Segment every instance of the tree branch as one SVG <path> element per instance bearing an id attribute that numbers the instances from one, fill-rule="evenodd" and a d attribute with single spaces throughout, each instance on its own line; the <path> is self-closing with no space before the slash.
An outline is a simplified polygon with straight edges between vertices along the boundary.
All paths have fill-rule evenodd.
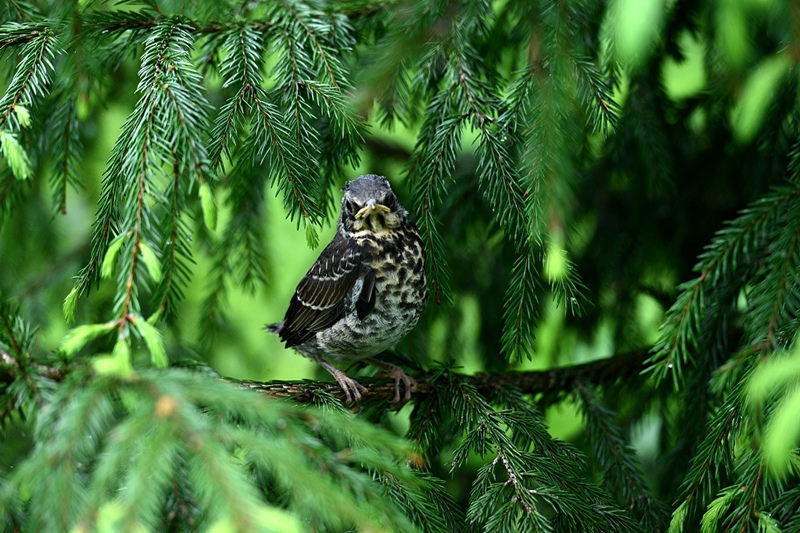
<path id="1" fill-rule="evenodd" d="M 21 363 L 13 356 L 1 349 L 0 350 L 0 385 L 9 385 L 18 375 L 22 367 Z M 45 376 L 55 381 L 62 381 L 68 371 L 65 369 L 32 362 L 28 365 L 33 367 L 38 374 Z"/>
<path id="2" fill-rule="evenodd" d="M 448 376 L 471 383 L 481 393 L 488 396 L 493 392 L 512 387 L 526 394 L 555 393 L 570 391 L 578 385 L 609 385 L 619 381 L 642 379 L 640 375 L 649 354 L 645 351 L 628 353 L 582 364 L 539 371 L 468 375 L 455 373 L 427 372 L 414 376 L 419 384 L 411 397 L 416 401 L 420 401 L 435 391 L 437 379 Z M 260 381 L 223 378 L 227 381 L 262 393 L 269 397 L 289 399 L 298 403 L 311 403 L 321 391 L 344 402 L 344 394 L 336 383 L 307 380 L 287 381 Z M 359 377 L 358 381 L 369 389 L 363 396 L 362 403 L 389 402 L 394 396 L 394 379 L 381 377 Z M 10 384 L 19 372 L 19 365 L 10 354 L 0 351 L 0 384 Z M 57 381 L 63 380 L 69 372 L 69 368 L 58 368 L 36 363 L 32 366 L 39 373 Z"/>
<path id="3" fill-rule="evenodd" d="M 582 364 L 540 371 L 514 372 L 499 374 L 488 374 L 466 375 L 455 373 L 448 374 L 474 385 L 480 393 L 490 396 L 492 392 L 509 387 L 515 388 L 526 394 L 551 393 L 570 391 L 579 383 L 586 385 L 611 384 L 620 380 L 639 378 L 649 354 L 645 351 L 623 354 Z M 250 380 L 234 380 L 228 380 L 272 397 L 285 398 L 301 403 L 313 402 L 315 393 L 323 391 L 329 394 L 344 402 L 344 395 L 340 387 L 335 383 L 327 383 L 307 380 L 262 382 Z M 358 381 L 369 389 L 363 396 L 362 403 L 371 403 L 391 400 L 394 396 L 394 379 L 380 377 L 367 378 L 359 377 Z M 430 395 L 435 389 L 436 378 L 439 372 L 428 372 L 414 376 L 418 383 L 412 397 L 415 401 L 419 401 Z"/>

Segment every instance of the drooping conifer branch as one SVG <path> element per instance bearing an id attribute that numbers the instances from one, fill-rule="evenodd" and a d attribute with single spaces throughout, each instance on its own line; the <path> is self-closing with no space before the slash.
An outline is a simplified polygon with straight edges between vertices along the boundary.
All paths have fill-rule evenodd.
<path id="1" fill-rule="evenodd" d="M 614 413 L 604 406 L 599 395 L 580 381 L 576 381 L 574 394 L 582 411 L 588 433 L 592 442 L 592 453 L 596 455 L 599 469 L 603 473 L 605 486 L 616 494 L 620 494 L 633 514 L 642 520 L 646 531 L 662 531 L 666 529 L 668 516 L 666 507 L 652 496 L 642 476 L 634 451 L 628 443 L 622 428 L 614 422 Z"/>
<path id="2" fill-rule="evenodd" d="M 10 131 L 16 131 L 25 126 L 20 123 L 20 115 L 14 112 L 16 105 L 33 106 L 45 95 L 52 77 L 53 63 L 57 42 L 52 28 L 42 25 L 22 25 L 10 26 L 6 25 L 0 33 L 0 48 L 25 43 L 21 55 L 21 60 L 0 101 L 0 128 Z"/>
<path id="3" fill-rule="evenodd" d="M 51 142 L 53 174 L 51 178 L 54 202 L 57 210 L 63 214 L 67 213 L 67 192 L 69 187 L 77 189 L 82 182 L 79 168 L 83 152 L 83 147 L 80 137 L 80 121 L 77 115 L 77 96 L 70 94 L 67 89 L 63 88 L 55 94 L 54 111 L 48 121 L 53 133 Z"/>
<path id="4" fill-rule="evenodd" d="M 695 270 L 700 276 L 682 285 L 682 291 L 668 312 L 661 336 L 655 345 L 650 369 L 658 380 L 671 375 L 675 386 L 681 384 L 684 367 L 691 363 L 696 352 L 703 322 L 703 311 L 711 299 L 715 299 L 715 288 L 721 286 L 731 293 L 729 285 L 734 279 L 744 280 L 753 275 L 760 265 L 753 261 L 743 261 L 749 252 L 757 250 L 762 254 L 769 255 L 769 236 L 771 229 L 797 202 L 800 191 L 798 187 L 787 187 L 776 190 L 752 204 L 724 229 L 719 231 L 713 241 L 702 255 Z M 775 294 L 757 295 L 757 302 L 761 302 L 759 307 L 748 307 L 748 313 L 753 313 L 753 309 L 761 309 L 748 321 L 751 338 L 768 339 L 769 322 Z M 775 275 L 776 269 L 769 269 L 770 275 Z M 782 271 L 779 264 L 777 272 Z"/>

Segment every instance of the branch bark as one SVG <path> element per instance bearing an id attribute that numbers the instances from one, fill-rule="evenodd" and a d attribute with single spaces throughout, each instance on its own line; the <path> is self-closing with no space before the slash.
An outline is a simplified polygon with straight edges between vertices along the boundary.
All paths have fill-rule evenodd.
<path id="1" fill-rule="evenodd" d="M 489 396 L 494 392 L 508 388 L 514 388 L 525 394 L 553 394 L 570 391 L 579 383 L 583 385 L 611 385 L 619 381 L 642 379 L 641 373 L 649 354 L 645 351 L 628 353 L 582 364 L 537 371 L 468 375 L 456 373 L 428 372 L 414 376 L 419 384 L 411 396 L 413 400 L 420 401 L 432 394 L 435 390 L 437 380 L 449 376 L 461 379 L 473 385 L 482 394 Z M 289 381 L 260 381 L 223 378 L 227 381 L 264 394 L 270 397 L 289 399 L 299 403 L 313 403 L 319 392 L 324 392 L 344 402 L 344 394 L 336 383 L 307 380 Z M 381 377 L 359 377 L 358 381 L 369 389 L 363 396 L 362 403 L 387 402 L 394 397 L 394 379 Z M 0 351 L 0 384 L 12 383 L 19 371 L 19 366 L 10 354 Z M 36 363 L 33 366 L 37 372 L 55 381 L 61 381 L 70 370 Z"/>
<path id="2" fill-rule="evenodd" d="M 489 395 L 495 391 L 507 388 L 514 388 L 526 394 L 569 392 L 578 383 L 585 385 L 609 385 L 621 380 L 640 379 L 644 364 L 649 356 L 647 351 L 627 354 L 623 354 L 582 364 L 539 371 L 467 375 L 450 373 L 475 386 L 480 394 Z M 344 395 L 338 384 L 305 380 L 299 381 L 276 381 L 264 382 L 249 380 L 230 380 L 244 387 L 256 390 L 272 397 L 289 399 L 301 403 L 314 402 L 315 392 L 324 391 L 344 402 Z M 394 395 L 394 379 L 375 377 L 358 379 L 358 381 L 369 389 L 363 396 L 362 403 L 371 403 L 391 400 Z M 442 376 L 441 372 L 428 372 L 414 376 L 418 384 L 412 395 L 412 400 L 419 401 L 434 393 L 436 376 Z"/>

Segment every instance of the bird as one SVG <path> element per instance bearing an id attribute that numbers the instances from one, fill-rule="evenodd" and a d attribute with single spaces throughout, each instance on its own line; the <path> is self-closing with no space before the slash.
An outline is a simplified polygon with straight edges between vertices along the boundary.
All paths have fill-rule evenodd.
<path id="1" fill-rule="evenodd" d="M 345 183 L 336 234 L 298 284 L 282 321 L 266 326 L 269 331 L 278 335 L 285 345 L 316 362 L 330 373 L 342 389 L 347 403 L 359 402 L 367 389 L 331 363 L 362 361 L 381 368 L 394 378 L 394 395 L 392 403 L 400 402 L 400 382 L 404 387 L 404 401 L 409 401 L 417 382 L 397 366 L 373 358 L 395 345 L 413 329 L 426 305 L 428 294 L 425 271 L 425 250 L 417 226 L 409 219 L 407 210 L 400 204 L 387 178 L 373 174 L 367 174 Z"/>

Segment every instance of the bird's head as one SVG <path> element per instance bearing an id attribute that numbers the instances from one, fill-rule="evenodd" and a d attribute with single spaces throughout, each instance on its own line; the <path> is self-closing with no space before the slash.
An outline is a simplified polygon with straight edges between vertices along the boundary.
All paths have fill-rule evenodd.
<path id="1" fill-rule="evenodd" d="M 345 184 L 340 221 L 340 227 L 348 232 L 370 231 L 374 233 L 382 233 L 389 232 L 401 225 L 406 218 L 407 212 L 400 204 L 392 190 L 388 180 L 381 176 L 369 174 L 361 176 Z"/>

